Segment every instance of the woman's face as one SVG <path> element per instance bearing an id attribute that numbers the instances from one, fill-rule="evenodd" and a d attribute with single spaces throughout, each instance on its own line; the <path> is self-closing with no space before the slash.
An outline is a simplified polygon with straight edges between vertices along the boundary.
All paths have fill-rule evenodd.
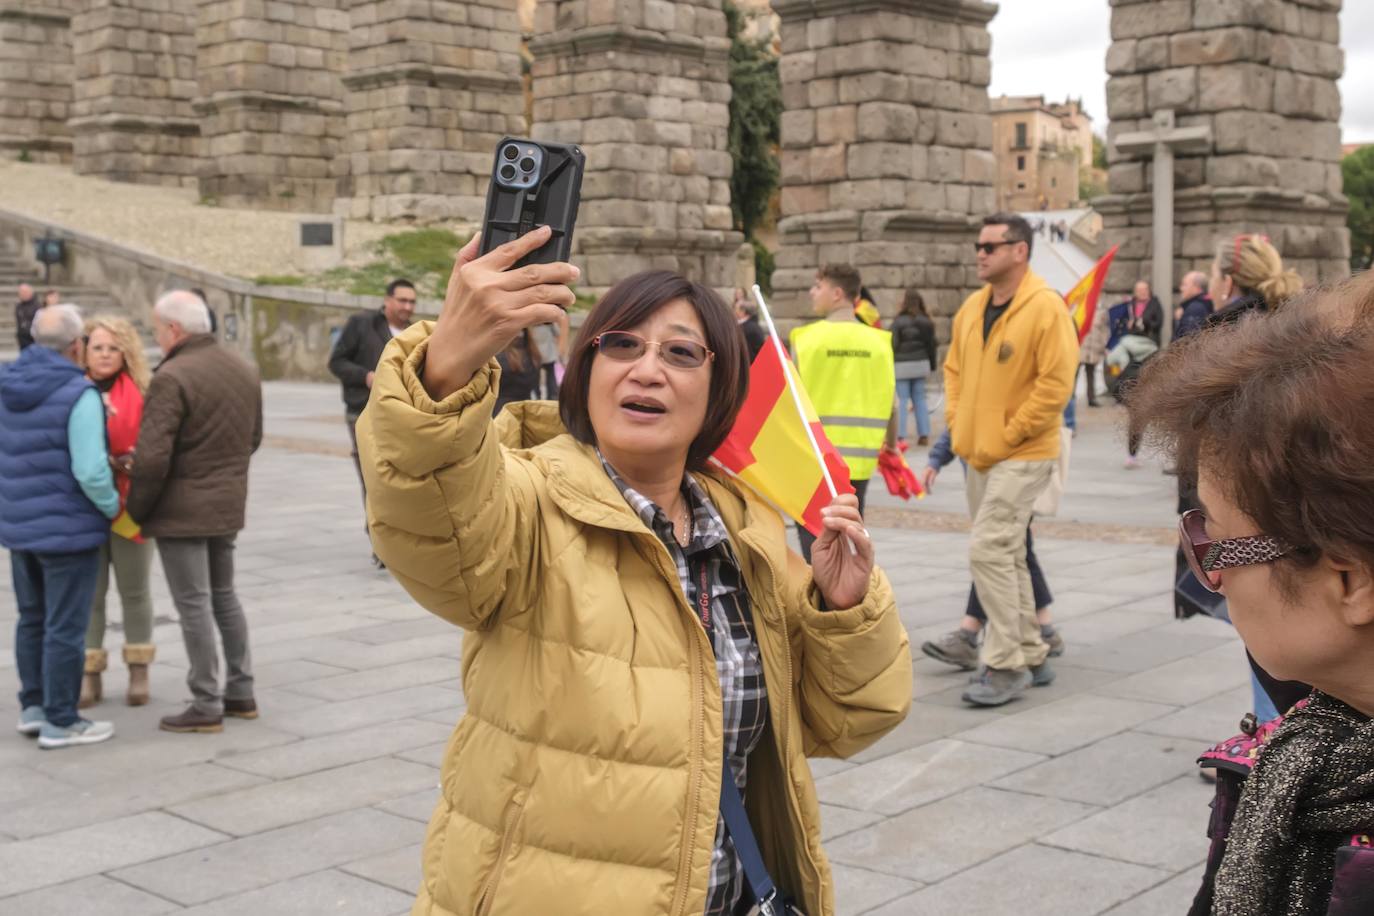
<path id="1" fill-rule="evenodd" d="M 124 357 L 113 335 L 105 328 L 96 328 L 89 336 L 86 348 L 86 360 L 89 377 L 96 380 L 105 380 L 118 374 L 124 367 Z"/>
<path id="2" fill-rule="evenodd" d="M 1323 562 L 1308 570 L 1290 565 L 1285 572 L 1296 577 L 1296 600 L 1290 600 L 1278 581 L 1275 562 L 1226 569 L 1221 572 L 1221 593 L 1226 597 L 1229 615 L 1240 636 L 1260 666 L 1275 677 L 1330 688 L 1351 655 L 1357 640 L 1341 614 L 1342 584 L 1340 574 Z M 1207 517 L 1207 534 L 1213 540 L 1266 534 L 1234 504 L 1216 477 L 1204 468 L 1199 473 L 1198 495 Z"/>
<path id="3" fill-rule="evenodd" d="M 1228 303 L 1232 295 L 1233 285 L 1233 279 L 1223 273 L 1219 260 L 1214 259 L 1211 269 L 1207 292 L 1215 307 L 1221 307 Z"/>
<path id="4" fill-rule="evenodd" d="M 588 410 L 599 448 L 614 466 L 619 461 L 637 464 L 654 459 L 673 464 L 684 462 L 690 446 L 703 427 L 710 391 L 712 363 L 709 359 L 698 368 L 682 369 L 664 364 L 658 348 L 650 345 L 634 362 L 619 361 L 597 352 L 593 359 L 588 392 Z M 679 299 L 666 303 L 635 328 L 607 328 L 632 332 L 648 341 L 661 343 L 674 338 L 687 338 L 709 347 L 702 322 L 694 309 L 686 300 Z"/>

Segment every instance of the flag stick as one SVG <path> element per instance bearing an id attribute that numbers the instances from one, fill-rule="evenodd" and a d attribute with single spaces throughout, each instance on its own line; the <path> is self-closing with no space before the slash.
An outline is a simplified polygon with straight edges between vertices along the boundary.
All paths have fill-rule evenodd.
<path id="1" fill-rule="evenodd" d="M 799 391 L 799 385 L 792 375 L 790 360 L 782 345 L 759 285 L 754 283 L 752 290 L 765 321 L 771 341 L 781 364 L 788 387 L 809 442 L 820 467 L 824 480 L 833 499 L 837 496 L 838 492 L 806 414 Z M 852 541 L 845 537 L 851 555 L 857 555 L 857 551 Z"/>

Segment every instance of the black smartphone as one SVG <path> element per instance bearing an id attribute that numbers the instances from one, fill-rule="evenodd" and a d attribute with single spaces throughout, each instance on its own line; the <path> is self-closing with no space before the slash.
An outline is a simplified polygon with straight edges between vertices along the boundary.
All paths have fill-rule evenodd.
<path id="1" fill-rule="evenodd" d="M 506 136 L 497 145 L 482 227 L 481 255 L 545 224 L 553 230 L 549 241 L 517 262 L 514 266 L 565 261 L 570 258 L 573 231 L 578 209 L 585 162 L 584 153 L 576 146 Z"/>

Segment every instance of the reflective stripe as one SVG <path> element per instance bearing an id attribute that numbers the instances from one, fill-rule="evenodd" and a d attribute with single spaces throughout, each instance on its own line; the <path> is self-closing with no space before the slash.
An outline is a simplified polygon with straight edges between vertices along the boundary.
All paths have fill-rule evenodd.
<path id="1" fill-rule="evenodd" d="M 880 419 L 867 417 L 853 416 L 820 416 L 819 420 L 823 426 L 846 426 L 887 430 L 889 419 L 885 417 Z"/>
<path id="2" fill-rule="evenodd" d="M 877 458 L 881 452 L 877 449 L 873 449 L 857 447 L 841 446 L 836 446 L 837 452 L 844 457 L 867 458 Z"/>

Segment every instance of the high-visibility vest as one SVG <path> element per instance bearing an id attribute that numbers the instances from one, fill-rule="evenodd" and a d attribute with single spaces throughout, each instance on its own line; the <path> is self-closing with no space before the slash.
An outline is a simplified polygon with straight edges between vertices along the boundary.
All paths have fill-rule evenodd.
<path id="1" fill-rule="evenodd" d="M 893 408 L 895 389 L 894 361 L 890 332 L 869 327 L 858 321 L 833 321 L 823 320 L 794 329 L 791 342 L 800 377 L 828 438 L 845 460 L 853 480 L 866 480 L 873 476 Z"/>

